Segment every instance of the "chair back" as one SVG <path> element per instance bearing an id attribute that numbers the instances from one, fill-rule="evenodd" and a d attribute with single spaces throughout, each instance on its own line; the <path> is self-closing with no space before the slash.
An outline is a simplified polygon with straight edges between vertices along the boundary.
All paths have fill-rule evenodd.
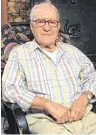
<path id="1" fill-rule="evenodd" d="M 30 23 L 28 22 L 11 22 L 7 24 L 6 23 L 3 27 L 2 25 L 1 32 L 1 75 L 2 75 L 4 68 L 10 52 L 12 49 L 14 47 L 18 45 L 20 45 L 29 41 L 33 39 L 33 37 L 32 33 L 30 29 Z"/>

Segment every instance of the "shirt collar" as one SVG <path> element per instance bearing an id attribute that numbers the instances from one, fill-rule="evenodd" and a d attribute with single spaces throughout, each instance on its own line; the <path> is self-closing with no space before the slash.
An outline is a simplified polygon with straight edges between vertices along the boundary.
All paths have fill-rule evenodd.
<path id="1" fill-rule="evenodd" d="M 35 39 L 32 40 L 34 41 L 30 41 L 26 43 L 31 52 L 33 52 L 37 49 L 39 48 L 40 50 L 40 47 L 38 43 L 37 43 Z"/>
<path id="2" fill-rule="evenodd" d="M 31 42 L 30 48 L 32 52 L 38 49 L 42 50 L 41 49 L 41 48 L 39 44 L 37 43 L 35 39 L 32 41 Z M 67 43 L 60 42 L 56 42 L 57 48 L 63 51 L 65 51 L 63 46 L 65 46 L 63 45 Z"/>
<path id="3" fill-rule="evenodd" d="M 33 51 L 37 50 L 35 49 L 40 49 L 41 48 L 39 44 L 37 43 L 35 39 L 33 40 L 34 44 L 32 47 L 33 47 Z"/>

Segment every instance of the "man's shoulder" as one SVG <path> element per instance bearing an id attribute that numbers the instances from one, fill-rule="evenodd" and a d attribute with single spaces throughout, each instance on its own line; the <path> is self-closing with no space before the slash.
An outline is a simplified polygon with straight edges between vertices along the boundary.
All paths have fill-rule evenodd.
<path id="1" fill-rule="evenodd" d="M 28 41 L 30 42 L 26 42 L 25 44 L 19 44 L 12 49 L 12 52 L 15 52 L 13 51 L 18 52 L 26 50 L 30 50 L 30 47 L 32 49 L 31 45 L 32 47 L 34 43 L 34 41 Z"/>
<path id="2" fill-rule="evenodd" d="M 75 51 L 79 51 L 79 49 L 73 45 L 72 45 L 68 43 L 60 42 L 58 44 L 62 49 L 63 50 L 66 52 L 73 53 Z"/>

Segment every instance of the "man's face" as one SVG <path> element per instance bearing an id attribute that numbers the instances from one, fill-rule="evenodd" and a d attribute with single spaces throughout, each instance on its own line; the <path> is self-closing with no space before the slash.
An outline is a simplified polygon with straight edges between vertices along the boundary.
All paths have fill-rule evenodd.
<path id="1" fill-rule="evenodd" d="M 31 29 L 34 36 L 36 40 L 40 45 L 40 46 L 44 47 L 45 46 L 50 46 L 54 45 L 58 36 L 58 32 L 60 27 L 60 23 L 58 23 L 57 21 L 59 21 L 58 18 L 57 13 L 54 8 L 53 8 L 48 5 L 43 5 L 39 7 L 37 7 L 39 8 L 35 10 L 35 16 L 33 20 L 39 20 L 36 22 L 32 22 L 31 25 Z M 54 27 L 50 26 L 50 22 L 52 26 L 52 22 L 53 24 L 55 20 L 56 21 L 57 23 L 58 24 Z M 46 22 L 44 26 L 42 26 L 40 26 L 40 23 L 42 24 L 44 21 L 49 21 L 49 25 L 48 22 Z M 39 22 L 39 26 L 38 24 Z"/>

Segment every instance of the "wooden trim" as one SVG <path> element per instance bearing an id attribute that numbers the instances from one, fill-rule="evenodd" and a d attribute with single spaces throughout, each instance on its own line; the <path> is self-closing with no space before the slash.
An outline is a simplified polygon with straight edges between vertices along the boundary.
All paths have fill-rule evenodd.
<path id="1" fill-rule="evenodd" d="M 2 26 L 7 23 L 8 23 L 8 0 L 1 0 L 1 24 Z"/>

